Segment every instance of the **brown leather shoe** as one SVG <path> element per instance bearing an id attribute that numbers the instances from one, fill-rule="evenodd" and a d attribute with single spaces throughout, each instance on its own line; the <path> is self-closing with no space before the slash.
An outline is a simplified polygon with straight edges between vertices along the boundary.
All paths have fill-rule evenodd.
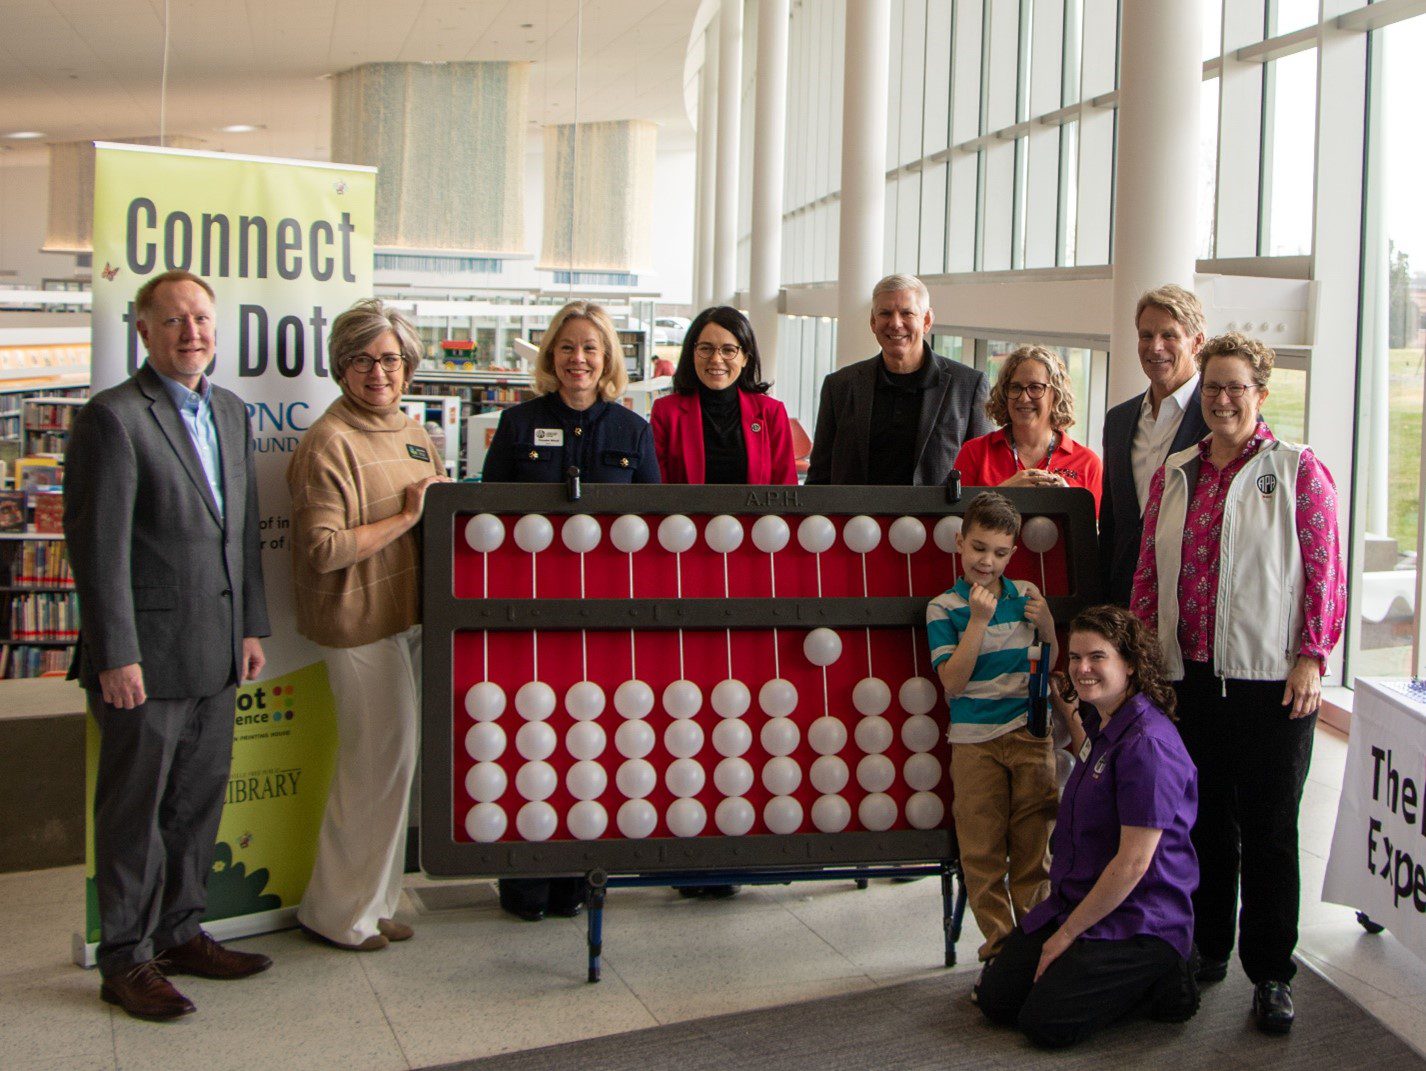
<path id="1" fill-rule="evenodd" d="M 186 943 L 162 951 L 153 962 L 166 975 L 186 974 L 212 979 L 229 980 L 247 977 L 266 970 L 272 966 L 272 960 L 264 954 L 241 952 L 227 949 L 205 932 L 201 931 Z"/>
<path id="2" fill-rule="evenodd" d="M 390 918 L 378 919 L 378 931 L 391 942 L 399 942 L 411 939 L 414 935 L 414 929 L 409 925 Z"/>
<path id="3" fill-rule="evenodd" d="M 102 1001 L 120 1006 L 131 1017 L 153 1021 L 173 1020 L 196 1011 L 194 1004 L 185 997 L 161 974 L 153 961 L 147 961 L 118 974 L 103 979 L 100 991 Z"/>

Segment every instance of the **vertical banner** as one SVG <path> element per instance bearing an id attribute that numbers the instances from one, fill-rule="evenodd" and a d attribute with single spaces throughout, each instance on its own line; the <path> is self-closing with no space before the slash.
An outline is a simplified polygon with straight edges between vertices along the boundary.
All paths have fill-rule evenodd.
<path id="1" fill-rule="evenodd" d="M 251 416 L 259 484 L 264 572 L 272 636 L 263 642 L 268 662 L 263 680 L 238 688 L 232 770 L 209 887 L 208 928 L 222 939 L 279 925 L 302 898 L 311 869 L 337 742 L 332 699 L 319 649 L 296 634 L 292 603 L 290 503 L 284 472 L 302 434 L 340 392 L 328 368 L 327 337 L 333 319 L 357 300 L 372 294 L 375 168 L 98 143 L 95 176 L 92 388 L 101 390 L 126 380 L 146 359 L 132 307 L 136 291 L 147 278 L 171 269 L 187 269 L 208 280 L 216 294 L 216 360 L 210 378 L 243 398 Z M 88 903 L 84 942 L 76 941 L 76 958 L 90 959 L 99 931 L 93 884 L 92 809 L 97 730 L 90 724 Z"/>

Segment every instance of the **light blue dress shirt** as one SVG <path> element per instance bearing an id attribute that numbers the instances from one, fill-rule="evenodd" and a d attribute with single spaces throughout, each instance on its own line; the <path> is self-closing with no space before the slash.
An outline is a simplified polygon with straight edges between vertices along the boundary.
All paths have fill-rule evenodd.
<path id="1" fill-rule="evenodd" d="M 220 519 L 225 516 L 225 504 L 221 476 L 221 457 L 217 431 L 211 404 L 211 384 L 205 376 L 201 378 L 197 392 L 158 372 L 160 379 L 175 405 L 192 442 L 217 505 Z"/>

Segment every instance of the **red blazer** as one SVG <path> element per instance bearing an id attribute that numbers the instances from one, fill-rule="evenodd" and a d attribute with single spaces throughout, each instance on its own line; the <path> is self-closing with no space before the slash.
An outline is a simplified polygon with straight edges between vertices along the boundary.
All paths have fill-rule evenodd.
<path id="1" fill-rule="evenodd" d="M 664 483 L 703 484 L 706 477 L 702 418 L 697 392 L 688 394 L 671 394 L 655 399 L 650 417 L 661 478 Z M 797 484 L 797 477 L 789 422 L 783 403 L 764 394 L 755 394 L 740 390 L 738 395 L 741 407 L 743 437 L 747 452 L 748 484 Z"/>

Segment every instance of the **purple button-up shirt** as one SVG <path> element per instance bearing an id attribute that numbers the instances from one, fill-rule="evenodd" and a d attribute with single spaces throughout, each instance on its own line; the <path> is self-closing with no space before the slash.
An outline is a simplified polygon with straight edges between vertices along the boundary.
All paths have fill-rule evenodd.
<path id="1" fill-rule="evenodd" d="M 1194 929 L 1191 896 L 1199 882 L 1199 866 L 1189 835 L 1197 814 L 1197 773 L 1174 724 L 1143 693 L 1130 697 L 1101 731 L 1097 713 L 1088 704 L 1080 708 L 1089 741 L 1089 754 L 1077 763 L 1065 788 L 1052 841 L 1051 894 L 1025 917 L 1022 928 L 1031 933 L 1050 923 L 1060 925 L 1089 892 L 1118 851 L 1122 826 L 1157 828 L 1163 832 L 1146 873 L 1118 907 L 1081 935 L 1091 940 L 1120 940 L 1142 934 L 1161 938 L 1187 959 Z"/>

